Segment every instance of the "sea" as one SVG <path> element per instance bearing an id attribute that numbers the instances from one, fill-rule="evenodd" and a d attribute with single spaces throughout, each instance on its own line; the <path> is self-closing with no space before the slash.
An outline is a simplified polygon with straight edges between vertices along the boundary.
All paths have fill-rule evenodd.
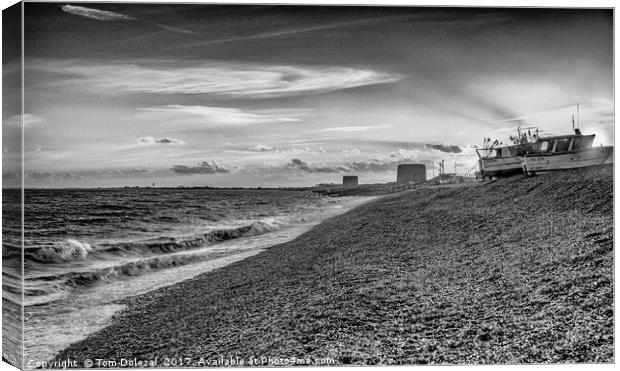
<path id="1" fill-rule="evenodd" d="M 259 253 L 264 249 L 293 239 L 322 221 L 368 201 L 371 197 L 319 197 L 308 191 L 290 190 L 125 188 L 121 189 L 72 189 L 24 190 L 23 304 L 24 326 L 23 336 L 25 360 L 38 362 L 52 359 L 56 354 L 67 346 L 106 326 L 113 315 L 125 308 L 119 300 L 177 283 Z M 22 299 L 21 271 L 22 267 L 20 190 L 4 189 L 3 194 L 3 278 L 3 338 L 5 353 L 18 346 L 21 336 L 19 326 L 14 325 L 21 315 L 19 305 Z"/>

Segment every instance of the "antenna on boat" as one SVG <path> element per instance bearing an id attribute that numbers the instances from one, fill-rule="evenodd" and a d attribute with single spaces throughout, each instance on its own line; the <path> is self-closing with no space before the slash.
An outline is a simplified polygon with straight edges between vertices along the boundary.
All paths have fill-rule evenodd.
<path id="1" fill-rule="evenodd" d="M 580 129 L 580 123 L 579 106 L 579 102 L 577 102 L 577 128 Z"/>

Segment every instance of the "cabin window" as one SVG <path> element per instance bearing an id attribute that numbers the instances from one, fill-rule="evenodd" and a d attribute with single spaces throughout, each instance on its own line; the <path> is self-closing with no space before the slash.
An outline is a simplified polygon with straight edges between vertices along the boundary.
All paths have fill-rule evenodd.
<path id="1" fill-rule="evenodd" d="M 543 141 L 540 145 L 540 150 L 541 152 L 545 152 L 549 151 L 550 147 L 549 149 L 550 146 L 548 141 Z"/>
<path id="2" fill-rule="evenodd" d="M 593 145 L 592 144 L 594 137 L 592 136 L 583 136 L 579 137 L 576 137 L 575 140 L 574 149 L 582 149 L 589 148 Z"/>
<path id="3" fill-rule="evenodd" d="M 561 139 L 557 139 L 555 148 L 556 147 L 554 152 L 565 152 L 569 150 L 570 141 L 569 138 L 563 138 Z"/>

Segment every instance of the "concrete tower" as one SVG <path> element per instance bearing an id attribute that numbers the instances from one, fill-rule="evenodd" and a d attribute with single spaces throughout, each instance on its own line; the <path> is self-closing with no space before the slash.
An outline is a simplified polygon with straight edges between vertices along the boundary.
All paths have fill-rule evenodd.
<path id="1" fill-rule="evenodd" d="M 344 187 L 354 187 L 358 186 L 358 176 L 343 176 L 343 183 Z"/>
<path id="2" fill-rule="evenodd" d="M 413 182 L 418 183 L 426 181 L 426 169 L 425 165 L 421 164 L 404 164 L 398 165 L 397 174 L 397 184 L 408 184 L 409 182 Z"/>

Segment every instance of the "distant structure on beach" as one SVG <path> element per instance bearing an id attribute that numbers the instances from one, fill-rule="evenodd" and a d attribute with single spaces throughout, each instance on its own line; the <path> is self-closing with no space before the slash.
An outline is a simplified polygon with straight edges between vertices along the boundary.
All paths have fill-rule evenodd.
<path id="1" fill-rule="evenodd" d="M 426 181 L 426 169 L 425 165 L 421 164 L 402 164 L 398 165 L 397 172 L 397 184 L 401 185 L 408 184 L 411 182 L 417 183 Z"/>
<path id="2" fill-rule="evenodd" d="M 359 185 L 358 178 L 358 176 L 343 176 L 343 186 L 346 187 L 355 187 Z"/>

